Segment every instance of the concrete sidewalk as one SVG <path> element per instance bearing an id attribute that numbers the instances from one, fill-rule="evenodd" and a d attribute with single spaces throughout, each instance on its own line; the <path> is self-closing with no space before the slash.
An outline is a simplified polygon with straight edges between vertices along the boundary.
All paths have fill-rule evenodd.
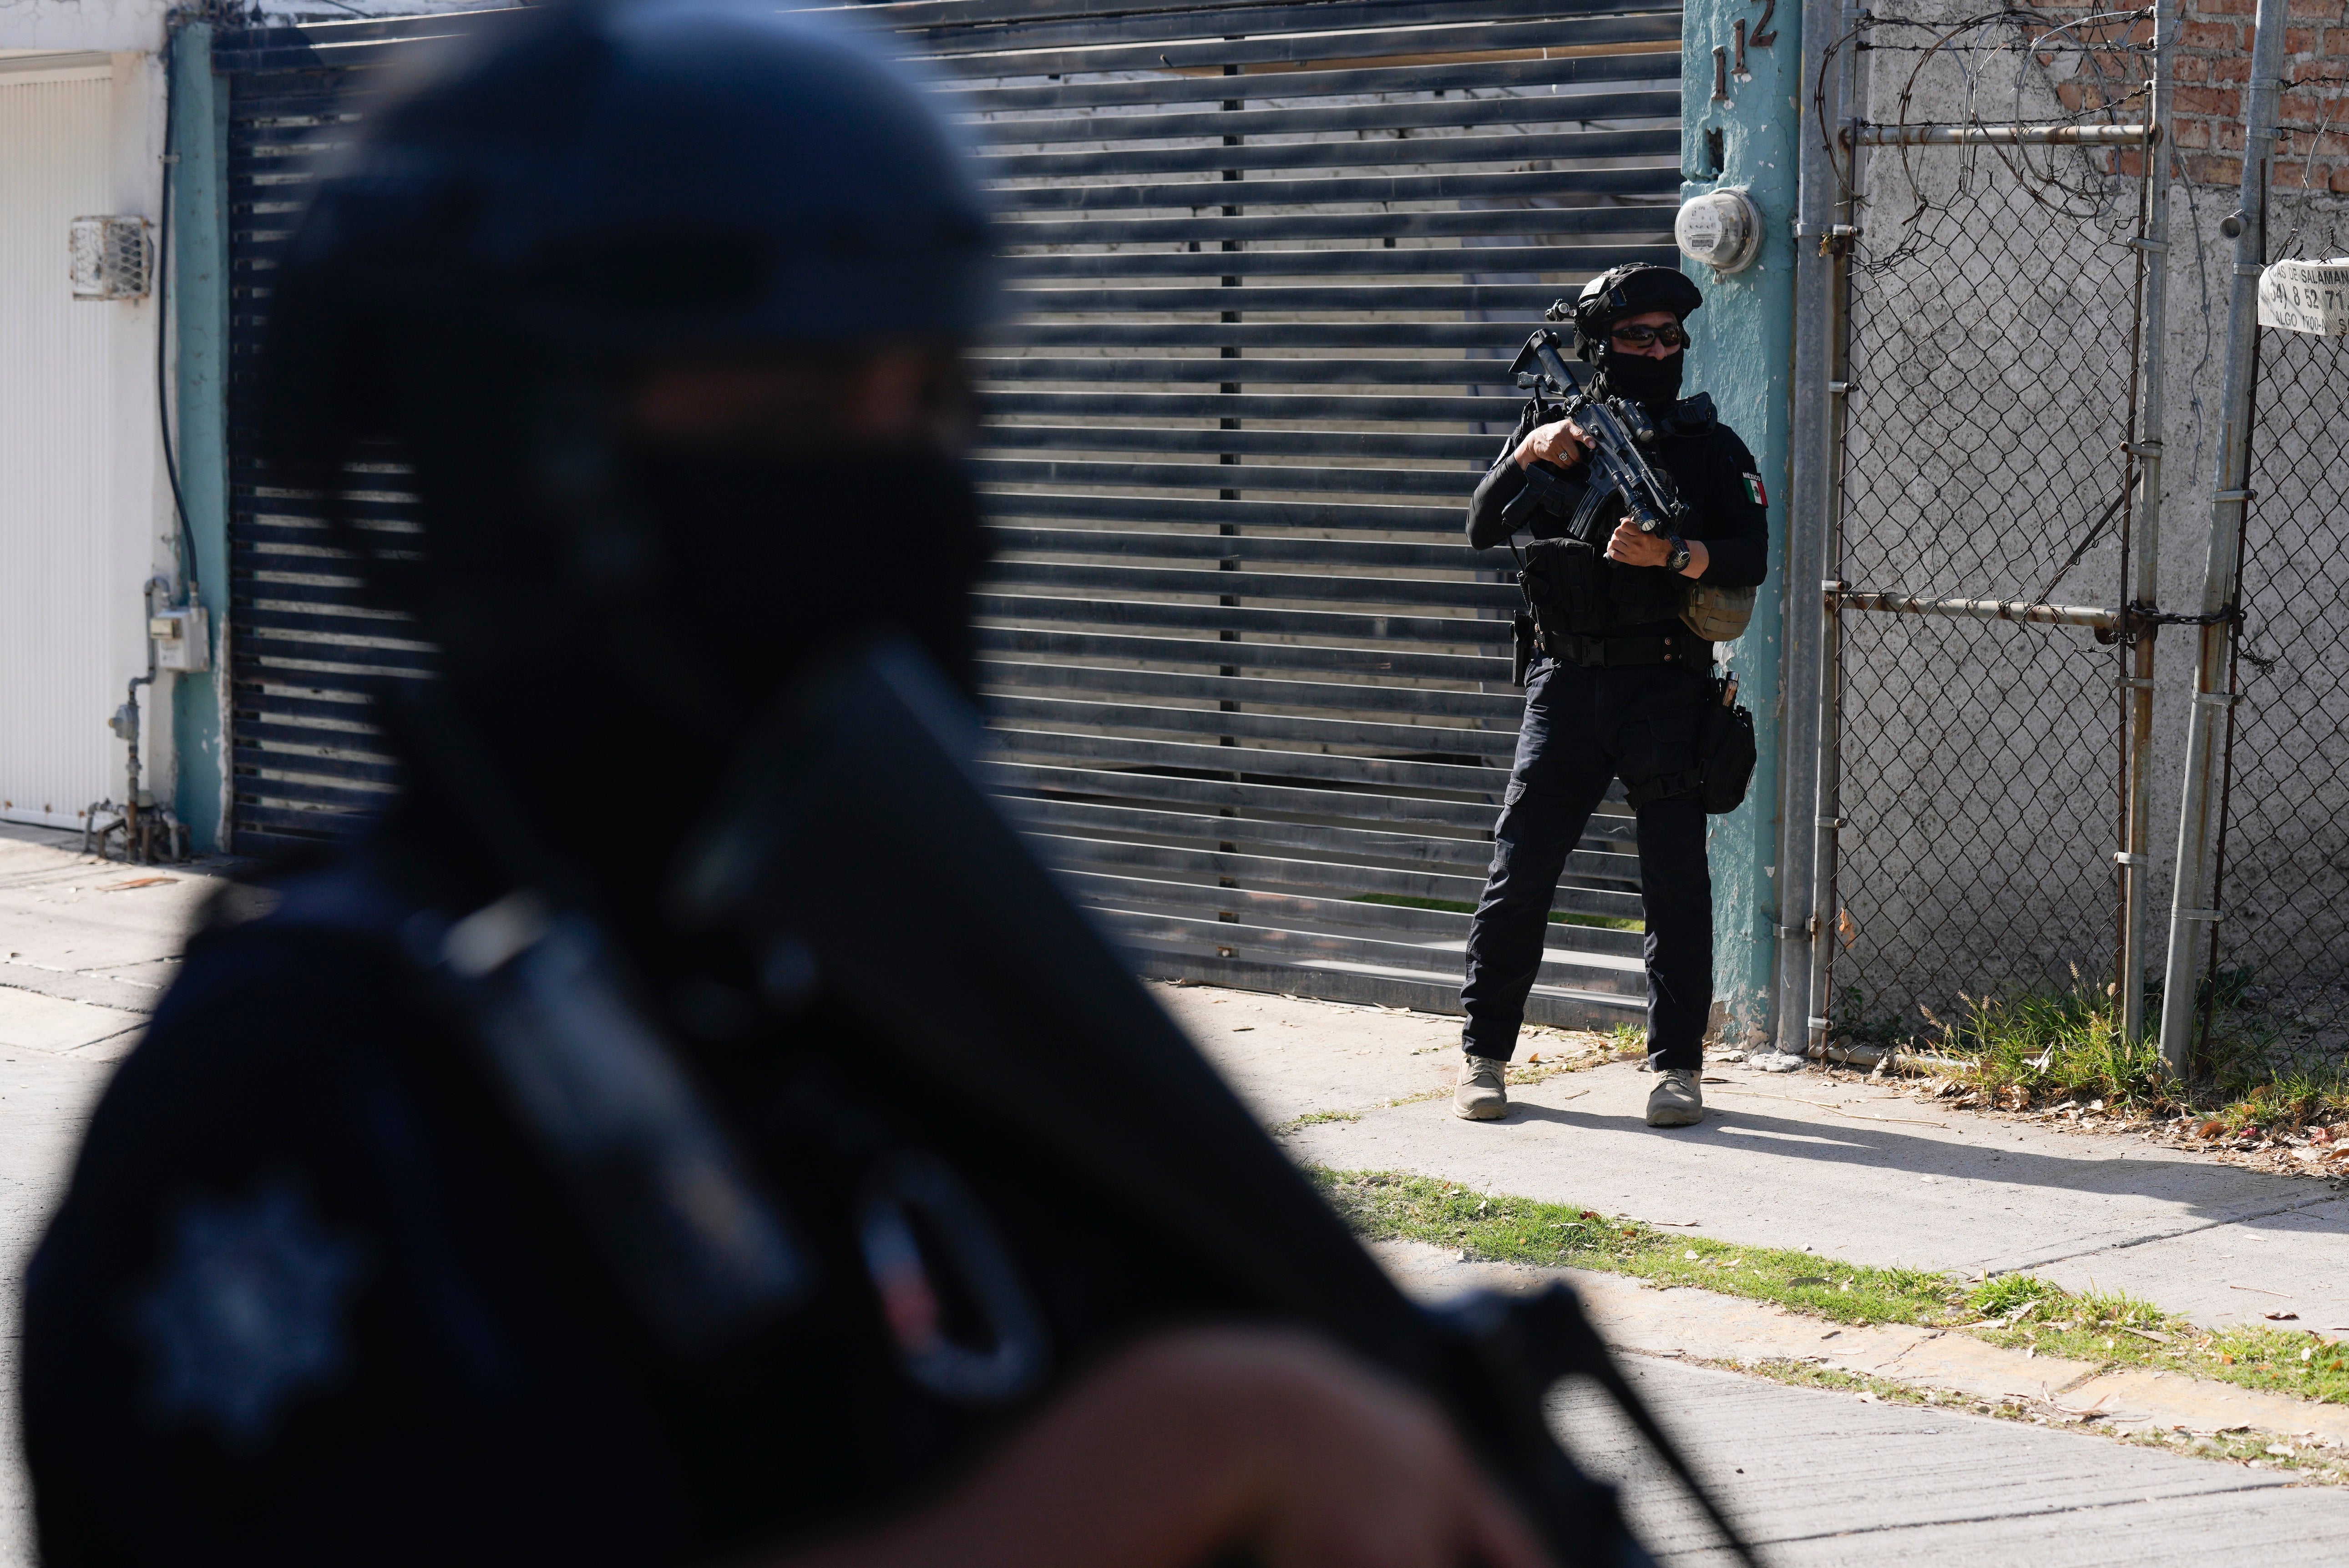
<path id="1" fill-rule="evenodd" d="M 1815 1250 L 1859 1264 L 2036 1273 L 2071 1288 L 2122 1289 L 2212 1326 L 2296 1311 L 2295 1326 L 2349 1333 L 2349 1199 L 2335 1181 L 2257 1172 L 2132 1136 L 2058 1130 L 2041 1122 L 1935 1108 L 1880 1085 L 1834 1080 L 1816 1071 L 1774 1077 L 1727 1063 L 1708 1068 L 1708 1119 L 1693 1130 L 1650 1130 L 1642 1115 L 1651 1078 L 1629 1062 L 1594 1067 L 1513 1089 L 1506 1119 L 1475 1124 L 1453 1116 L 1448 1091 L 1457 1067 L 1458 1023 L 1444 1017 L 1158 984 L 1156 992 L 1300 1160 L 1340 1169 L 1398 1170 L 1454 1180 L 1479 1189 L 1683 1225 L 1727 1242 Z M 1529 1034 L 1518 1054 L 1559 1055 L 1559 1037 Z"/>
<path id="2" fill-rule="evenodd" d="M 1300 1158 L 1342 1167 L 1392 1167 L 1671 1222 L 1730 1240 L 1816 1248 L 1829 1257 L 1948 1267 L 2032 1267 L 2068 1284 L 2118 1284 L 2215 1324 L 2294 1304 L 2305 1326 L 2349 1326 L 2348 1202 L 2322 1182 L 2268 1176 L 2135 1141 L 1934 1109 L 1866 1085 L 1713 1069 L 1714 1118 L 1690 1132 L 1651 1132 L 1639 1117 L 1651 1079 L 1626 1063 L 1572 1071 L 1512 1092 L 1519 1107 L 1500 1124 L 1464 1124 L 1450 1114 L 1458 1026 L 1447 1018 L 1192 987 L 1153 987 Z M 1795 1355 L 1852 1373 L 1898 1372 L 1947 1388 L 2001 1389 L 2008 1368 L 1917 1329 L 1847 1332 L 1822 1343 L 1816 1322 L 1762 1305 L 1592 1275 L 1577 1283 L 1644 1391 L 1779 1564 L 1857 1564 L 1897 1553 L 1928 1563 L 2165 1563 L 2250 1554 L 2274 1563 L 2333 1562 L 2349 1528 L 2349 1491 L 2285 1485 L 2289 1478 L 1963 1414 L 1862 1403 L 1848 1394 L 1782 1386 L 1671 1359 L 1758 1360 Z M 215 873 L 91 863 L 67 834 L 0 827 L 0 1262 L 10 1282 L 0 1309 L 0 1568 L 31 1562 L 28 1494 L 15 1453 L 15 1278 L 65 1180 L 82 1119 L 174 971 L 176 951 Z M 1630 1513 L 1666 1562 L 1721 1563 L 1702 1523 L 1615 1418 L 1569 1389 L 1557 1408 L 1568 1440 L 1593 1467 L 1624 1478 Z M 1512 1279 L 1432 1249 L 1386 1245 L 1381 1255 L 1407 1285 L 1433 1295 Z M 2178 1417 L 2184 1379 L 2153 1389 L 2107 1377 L 2144 1426 Z M 1571 1043 L 1538 1034 L 1520 1052 L 1556 1059 Z M 2072 1364 L 2040 1361 L 2034 1376 L 2072 1377 Z M 2230 1293 L 2231 1282 L 2284 1294 Z M 2324 1414 L 2293 1426 L 2333 1429 Z"/>
<path id="3" fill-rule="evenodd" d="M 125 1055 L 178 966 L 178 954 L 193 915 L 216 879 L 201 869 L 138 867 L 94 861 L 78 853 L 78 835 L 0 823 L 0 1046 L 105 1061 Z"/>
<path id="4" fill-rule="evenodd" d="M 29 1492 L 17 1455 L 16 1388 L 20 1339 L 16 1321 L 22 1266 L 66 1183 L 83 1123 L 117 1061 L 131 1048 L 172 974 L 191 919 L 216 877 L 191 868 L 152 869 L 95 861 L 78 854 L 78 835 L 0 823 L 0 1565 L 33 1562 Z"/>

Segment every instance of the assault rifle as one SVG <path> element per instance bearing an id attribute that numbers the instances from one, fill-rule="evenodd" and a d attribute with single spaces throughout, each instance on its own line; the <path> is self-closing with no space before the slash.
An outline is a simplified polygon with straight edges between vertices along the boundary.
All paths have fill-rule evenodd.
<path id="1" fill-rule="evenodd" d="M 1503 509 L 1503 519 L 1514 533 L 1537 506 L 1568 518 L 1569 534 L 1588 540 L 1602 506 L 1619 497 L 1624 518 L 1645 533 L 1680 533 L 1688 511 L 1673 486 L 1648 462 L 1644 450 L 1656 440 L 1656 428 L 1639 405 L 1627 399 L 1594 397 L 1560 353 L 1559 328 L 1547 325 L 1534 331 L 1510 367 L 1516 385 L 1533 390 L 1538 424 L 1558 418 L 1571 418 L 1588 438 L 1590 483 L 1580 490 L 1541 461 L 1526 467 L 1526 487 Z M 1556 321 L 1562 307 L 1554 304 L 1547 315 Z"/>
<path id="2" fill-rule="evenodd" d="M 1611 1488 L 1585 1476 L 1554 1440 L 1545 1413 L 1549 1389 L 1569 1375 L 1596 1380 L 1642 1433 L 1749 1568 L 1756 1561 L 1627 1383 L 1568 1287 L 1512 1298 L 1486 1293 L 1433 1313 L 1406 1299 L 1121 961 L 1002 816 L 975 770 L 977 715 L 911 644 L 882 642 L 807 679 L 769 716 L 742 758 L 733 787 L 681 860 L 667 913 L 678 929 L 821 979 L 825 991 L 890 1043 L 883 1055 L 939 1087 L 1006 1146 L 1045 1156 L 1246 1310 L 1309 1325 L 1436 1398 L 1493 1476 L 1531 1518 L 1562 1568 L 1634 1568 L 1651 1561 L 1622 1522 Z M 923 904 L 936 928 L 952 934 L 915 954 L 884 934 L 903 928 L 903 895 L 872 871 L 876 842 L 901 863 L 924 867 Z"/>

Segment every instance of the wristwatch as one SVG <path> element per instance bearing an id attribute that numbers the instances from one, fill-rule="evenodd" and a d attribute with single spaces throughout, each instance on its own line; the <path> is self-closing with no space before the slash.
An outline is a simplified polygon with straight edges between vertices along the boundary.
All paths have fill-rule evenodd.
<path id="1" fill-rule="evenodd" d="M 1665 538 L 1669 552 L 1665 564 L 1667 569 L 1675 573 L 1682 573 L 1691 562 L 1691 552 L 1684 540 L 1676 535 L 1670 535 Z"/>

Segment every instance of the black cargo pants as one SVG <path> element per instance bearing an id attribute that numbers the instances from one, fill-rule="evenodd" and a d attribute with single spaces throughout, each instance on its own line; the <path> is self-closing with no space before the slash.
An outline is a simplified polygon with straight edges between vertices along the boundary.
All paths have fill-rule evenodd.
<path id="1" fill-rule="evenodd" d="M 1568 858 L 1611 780 L 1619 776 L 1628 786 L 1694 768 L 1700 721 L 1711 688 L 1703 676 L 1674 664 L 1593 669 L 1542 656 L 1527 672 L 1524 718 L 1485 888 L 1473 922 L 1466 952 L 1464 1047 L 1473 1055 L 1504 1060 L 1512 1056 L 1526 998 L 1537 976 L 1555 892 Z M 1644 910 L 1650 1059 L 1657 1070 L 1698 1069 L 1712 999 L 1712 906 L 1704 812 L 1693 791 L 1651 801 L 1637 810 L 1638 854 Z"/>

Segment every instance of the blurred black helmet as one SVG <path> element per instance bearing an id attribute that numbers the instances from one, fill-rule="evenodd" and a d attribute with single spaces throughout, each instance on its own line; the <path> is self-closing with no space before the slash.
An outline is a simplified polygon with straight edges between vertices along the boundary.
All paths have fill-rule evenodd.
<path id="1" fill-rule="evenodd" d="M 819 417 L 872 365 L 910 357 L 935 367 L 943 402 L 960 407 L 957 351 L 995 315 L 999 294 L 976 159 L 940 111 L 942 97 L 854 23 L 706 0 L 557 0 L 481 19 L 475 36 L 406 90 L 367 102 L 355 148 L 322 181 L 275 276 L 262 364 L 258 452 L 275 482 L 319 493 L 372 606 L 413 616 L 441 680 L 386 682 L 395 748 L 410 761 L 460 731 L 485 772 L 540 785 L 530 808 L 555 836 L 605 837 L 599 823 L 650 805 L 683 823 L 728 765 L 745 723 L 811 659 L 884 628 L 911 634 L 966 686 L 973 684 L 970 591 L 987 552 L 975 487 L 948 438 L 702 446 L 661 437 L 642 416 L 649 378 L 676 374 L 781 376 Z M 413 509 L 387 520 L 347 478 L 352 464 L 404 464 Z M 639 884 L 664 851 L 661 830 L 630 840 Z"/>
<path id="2" fill-rule="evenodd" d="M 824 554 L 849 480 L 837 473 L 767 484 L 759 503 L 709 519 L 678 516 L 681 481 L 651 483 L 626 451 L 627 382 L 652 363 L 785 356 L 831 375 L 865 351 L 903 344 L 960 345 L 989 324 L 999 296 L 976 156 L 940 110 L 941 96 L 856 22 L 714 0 L 558 0 L 482 18 L 473 37 L 367 113 L 352 151 L 323 179 L 276 275 L 262 369 L 261 452 L 296 485 L 325 490 L 374 443 L 414 464 L 424 531 L 421 551 L 347 530 L 378 602 L 418 615 L 451 662 L 491 640 L 534 640 L 582 602 L 670 594 L 675 620 L 730 576 L 791 570 L 812 588 L 840 562 Z M 899 535 L 951 532 L 955 570 L 978 555 L 975 524 L 925 499 Z M 874 602 L 816 591 L 824 612 L 788 619 L 811 646 Z M 868 481 L 882 486 L 913 467 L 899 461 Z"/>
<path id="3" fill-rule="evenodd" d="M 446 320 L 485 319 L 566 345 L 628 350 L 831 344 L 919 336 L 966 337 L 988 324 L 997 302 L 985 208 L 968 150 L 924 86 L 858 26 L 709 0 L 567 1 L 516 13 L 433 79 L 373 119 L 349 163 L 325 180 L 286 258 L 290 284 L 331 275 L 335 288 L 384 312 L 428 311 Z"/>
<path id="4" fill-rule="evenodd" d="M 1587 284 L 1570 311 L 1583 356 L 1587 358 L 1604 342 L 1612 325 L 1623 317 L 1661 310 L 1669 311 L 1682 321 L 1702 305 L 1702 295 L 1695 284 L 1676 269 L 1648 263 L 1630 263 L 1609 270 Z"/>

